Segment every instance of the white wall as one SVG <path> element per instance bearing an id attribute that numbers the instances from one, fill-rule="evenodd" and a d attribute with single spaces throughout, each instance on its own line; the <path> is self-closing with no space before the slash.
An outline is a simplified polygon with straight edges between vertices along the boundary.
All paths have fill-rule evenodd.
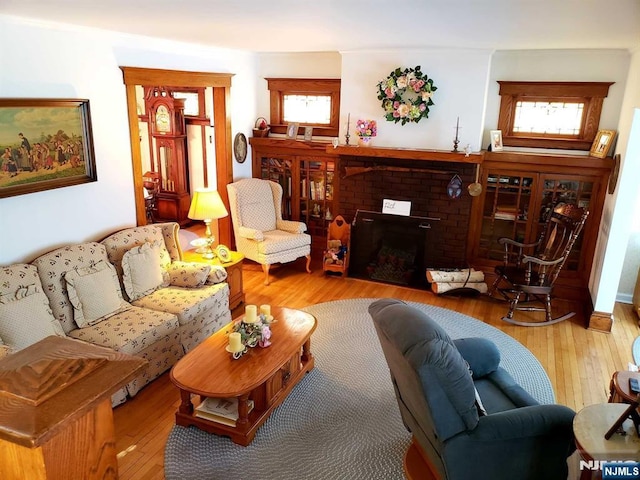
<path id="1" fill-rule="evenodd" d="M 602 227 L 597 247 L 597 264 L 601 267 L 592 273 L 591 283 L 593 296 L 596 300 L 595 311 L 612 312 L 619 289 L 621 300 L 629 301 L 633 293 L 633 289 L 640 264 L 640 251 L 638 247 L 640 235 L 638 227 L 639 210 L 638 183 L 640 176 L 640 88 L 640 48 L 632 54 L 627 85 L 618 126 L 619 135 L 615 153 L 620 153 L 622 159 L 617 188 L 613 195 L 608 195 L 604 208 Z"/>
<path id="2" fill-rule="evenodd" d="M 125 89 L 120 66 L 233 73 L 230 110 L 233 120 L 233 130 L 250 134 L 256 115 L 255 56 L 250 53 L 166 42 L 141 37 L 117 35 L 102 31 L 31 22 L 7 16 L 0 16 L 0 56 L 3 60 L 0 75 L 0 97 L 37 98 L 88 98 L 90 103 L 98 182 L 0 199 L 0 265 L 23 261 L 29 261 L 39 254 L 65 244 L 99 239 L 117 229 L 135 224 L 134 196 Z"/>
<path id="3" fill-rule="evenodd" d="M 339 142 L 344 143 L 348 114 L 351 118 L 350 133 L 350 144 L 357 144 L 357 138 L 353 132 L 356 119 L 375 119 L 378 124 L 378 135 L 373 141 L 376 146 L 452 150 L 457 118 L 460 123 L 459 137 L 461 149 L 469 143 L 473 151 L 481 150 L 481 137 L 484 121 L 486 86 L 489 71 L 491 52 L 487 50 L 433 49 L 416 50 L 408 49 L 397 50 L 342 52 L 341 125 Z M 377 98 L 377 84 L 397 68 L 414 68 L 419 65 L 422 72 L 434 80 L 434 85 L 439 88 L 432 97 L 434 105 L 430 107 L 429 117 L 421 119 L 419 123 L 408 123 L 403 126 L 399 123 L 386 121 L 381 103 Z"/>

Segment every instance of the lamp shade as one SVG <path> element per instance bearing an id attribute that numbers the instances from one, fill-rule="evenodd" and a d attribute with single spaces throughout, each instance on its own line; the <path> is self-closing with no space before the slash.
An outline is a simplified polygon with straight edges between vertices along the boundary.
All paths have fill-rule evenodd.
<path id="1" fill-rule="evenodd" d="M 209 220 L 222 218 L 228 216 L 227 210 L 217 190 L 211 189 L 199 189 L 194 192 L 188 214 L 188 218 L 195 220 Z"/>

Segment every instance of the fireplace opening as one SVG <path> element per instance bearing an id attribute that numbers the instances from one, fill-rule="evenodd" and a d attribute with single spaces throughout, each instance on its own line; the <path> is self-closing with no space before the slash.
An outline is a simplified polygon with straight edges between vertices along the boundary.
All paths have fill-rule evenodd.
<path id="1" fill-rule="evenodd" d="M 349 276 L 370 280 L 418 288 L 428 289 L 429 285 L 426 279 L 426 268 L 430 261 L 429 240 L 434 226 L 439 222 L 438 218 L 392 215 L 358 209 L 352 223 L 351 238 L 351 251 Z"/>

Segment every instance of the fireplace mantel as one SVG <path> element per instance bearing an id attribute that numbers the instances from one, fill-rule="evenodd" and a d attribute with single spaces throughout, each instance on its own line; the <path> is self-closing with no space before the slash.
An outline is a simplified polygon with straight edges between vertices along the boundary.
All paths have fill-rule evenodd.
<path id="1" fill-rule="evenodd" d="M 454 152 L 439 150 L 416 149 L 389 147 L 368 147 L 350 146 L 342 145 L 335 147 L 329 144 L 326 148 L 326 153 L 346 157 L 357 157 L 363 161 L 387 158 L 423 161 L 451 162 L 455 163 L 478 164 L 482 163 L 484 156 L 484 152 L 471 153 L 467 156 L 464 152 Z"/>

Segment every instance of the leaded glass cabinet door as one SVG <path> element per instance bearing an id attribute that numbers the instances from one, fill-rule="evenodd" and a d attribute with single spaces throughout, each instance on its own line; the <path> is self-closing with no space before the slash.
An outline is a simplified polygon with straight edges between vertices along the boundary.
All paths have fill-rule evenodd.
<path id="1" fill-rule="evenodd" d="M 542 226 L 547 215 L 552 207 L 560 202 L 569 203 L 573 203 L 588 210 L 595 196 L 596 185 L 594 181 L 593 177 L 581 176 L 571 176 L 571 178 L 563 177 L 556 174 L 542 174 L 540 177 L 540 188 L 541 186 L 539 213 L 536 225 L 536 234 L 542 231 Z M 585 235 L 581 234 L 576 241 L 568 259 L 563 268 L 564 271 L 576 271 L 580 268 L 581 251 Z M 588 224 L 585 224 L 585 230 Z"/>
<path id="2" fill-rule="evenodd" d="M 292 168 L 293 160 L 285 157 L 263 156 L 260 159 L 260 178 L 280 184 L 283 190 L 282 205 L 282 215 L 283 219 L 292 220 L 294 214 L 293 209 L 294 205 L 292 199 L 293 179 Z"/>
<path id="3" fill-rule="evenodd" d="M 498 243 L 498 239 L 504 237 L 510 238 L 520 242 L 531 242 L 531 218 L 535 185 L 538 176 L 521 172 L 515 172 L 490 170 L 484 174 L 483 182 L 485 191 L 478 253 L 478 257 L 499 262 L 503 259 L 503 249 Z"/>
<path id="4" fill-rule="evenodd" d="M 300 163 L 300 220 L 307 224 L 308 232 L 315 238 L 326 238 L 327 227 L 336 214 L 334 206 L 334 186 L 335 162 L 320 158 L 301 158 Z"/>

